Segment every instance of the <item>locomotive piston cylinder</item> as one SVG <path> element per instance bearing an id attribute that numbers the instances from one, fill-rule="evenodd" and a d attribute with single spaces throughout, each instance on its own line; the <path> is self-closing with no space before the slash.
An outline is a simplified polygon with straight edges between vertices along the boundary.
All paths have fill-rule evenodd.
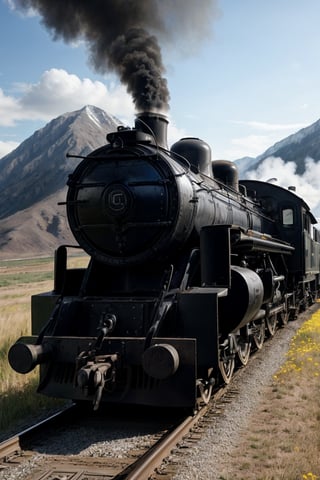
<path id="1" fill-rule="evenodd" d="M 250 321 L 256 318 L 260 311 L 263 303 L 264 293 L 264 289 L 262 281 L 259 275 L 252 270 L 234 265 L 231 268 L 231 288 L 227 297 L 222 298 L 219 304 L 220 310 L 220 325 L 223 332 L 233 332 L 244 326 Z"/>

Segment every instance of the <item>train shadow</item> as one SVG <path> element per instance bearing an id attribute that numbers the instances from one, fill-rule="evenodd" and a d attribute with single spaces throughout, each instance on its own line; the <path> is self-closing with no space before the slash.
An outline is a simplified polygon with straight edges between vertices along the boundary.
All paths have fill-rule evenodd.
<path id="1" fill-rule="evenodd" d="M 98 452 L 99 456 L 119 456 L 125 443 L 126 449 L 134 448 L 137 442 L 141 445 L 149 445 L 151 437 L 171 428 L 186 415 L 180 410 L 175 409 L 133 406 L 109 406 L 95 412 L 86 408 L 79 408 L 64 424 L 57 426 L 52 426 L 39 433 L 27 448 L 40 454 L 53 455 L 72 455 L 93 456 Z"/>

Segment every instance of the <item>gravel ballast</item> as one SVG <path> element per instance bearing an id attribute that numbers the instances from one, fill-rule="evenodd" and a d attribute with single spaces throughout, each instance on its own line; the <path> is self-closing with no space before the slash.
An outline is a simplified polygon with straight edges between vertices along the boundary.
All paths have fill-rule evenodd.
<path id="1" fill-rule="evenodd" d="M 209 427 L 196 446 L 189 450 L 186 456 L 179 458 L 179 472 L 172 477 L 173 480 L 221 480 L 221 472 L 228 470 L 229 463 L 234 461 L 231 456 L 232 452 L 238 445 L 240 434 L 245 432 L 251 419 L 260 403 L 264 398 L 264 389 L 272 383 L 273 376 L 285 361 L 285 356 L 290 344 L 291 339 L 304 321 L 311 316 L 312 312 L 319 307 L 316 305 L 300 316 L 299 320 L 289 323 L 285 328 L 278 330 L 273 338 L 265 343 L 261 351 L 257 352 L 254 358 L 250 359 L 248 364 L 232 382 L 232 389 L 238 392 L 230 403 L 226 404 L 222 415 L 217 416 L 214 422 Z"/>

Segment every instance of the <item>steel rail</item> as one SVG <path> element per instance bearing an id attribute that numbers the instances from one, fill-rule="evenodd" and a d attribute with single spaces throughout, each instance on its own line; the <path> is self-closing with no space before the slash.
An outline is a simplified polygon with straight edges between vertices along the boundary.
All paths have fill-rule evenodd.
<path id="1" fill-rule="evenodd" d="M 162 438 L 157 442 L 129 468 L 114 478 L 113 480 L 148 480 L 154 472 L 161 464 L 164 459 L 169 456 L 171 451 L 176 447 L 199 421 L 212 407 L 212 403 L 220 399 L 224 394 L 227 386 L 219 389 L 212 397 L 207 405 L 202 406 L 196 414 L 187 417 L 169 433 Z"/>
<path id="2" fill-rule="evenodd" d="M 38 433 L 43 429 L 53 425 L 60 422 L 66 417 L 70 418 L 70 414 L 73 414 L 76 410 L 76 405 L 72 404 L 72 405 L 65 408 L 55 413 L 18 433 L 1 442 L 0 445 L 0 461 L 5 461 L 5 459 L 9 457 L 22 451 L 23 447 L 23 443 Z"/>

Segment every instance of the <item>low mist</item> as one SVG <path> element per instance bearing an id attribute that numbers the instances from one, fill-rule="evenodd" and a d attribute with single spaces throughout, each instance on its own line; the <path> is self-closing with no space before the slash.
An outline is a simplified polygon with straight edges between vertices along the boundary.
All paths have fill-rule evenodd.
<path id="1" fill-rule="evenodd" d="M 245 178 L 253 180 L 270 181 L 286 189 L 290 186 L 294 186 L 296 189 L 295 193 L 307 203 L 316 217 L 320 220 L 320 163 L 309 157 L 305 158 L 305 172 L 301 175 L 296 173 L 297 165 L 293 162 L 285 162 L 281 157 L 268 157 L 259 165 L 257 169 L 246 172 Z"/>

